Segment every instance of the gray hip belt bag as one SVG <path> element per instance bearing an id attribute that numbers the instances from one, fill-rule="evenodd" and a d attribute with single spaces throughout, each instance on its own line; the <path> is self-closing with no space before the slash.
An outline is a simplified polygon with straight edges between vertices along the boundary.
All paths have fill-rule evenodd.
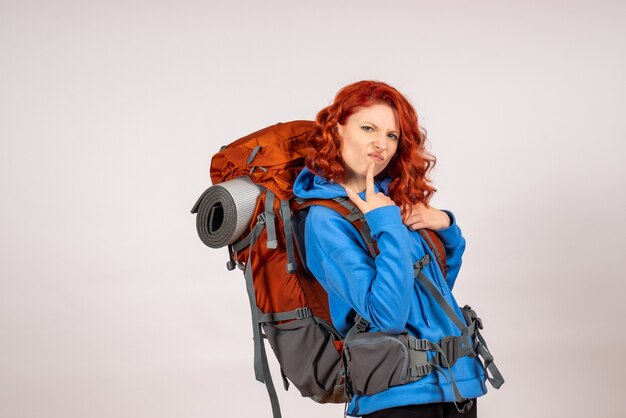
<path id="1" fill-rule="evenodd" d="M 426 351 L 409 350 L 409 343 L 410 337 L 406 333 L 395 335 L 386 334 L 381 332 L 364 332 L 345 339 L 344 354 L 344 360 L 348 378 L 353 392 L 358 395 L 371 395 L 384 391 L 390 387 L 404 384 L 421 379 L 426 373 L 420 375 L 415 366 L 428 364 Z"/>

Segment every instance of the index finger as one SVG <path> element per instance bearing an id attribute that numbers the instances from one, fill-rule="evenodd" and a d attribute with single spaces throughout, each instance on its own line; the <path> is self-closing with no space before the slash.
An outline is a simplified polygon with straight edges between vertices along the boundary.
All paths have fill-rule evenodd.
<path id="1" fill-rule="evenodd" d="M 366 177 L 366 200 L 368 195 L 373 195 L 375 190 L 374 187 L 374 166 L 375 164 L 376 163 L 372 162 L 368 169 L 368 171 Z"/>

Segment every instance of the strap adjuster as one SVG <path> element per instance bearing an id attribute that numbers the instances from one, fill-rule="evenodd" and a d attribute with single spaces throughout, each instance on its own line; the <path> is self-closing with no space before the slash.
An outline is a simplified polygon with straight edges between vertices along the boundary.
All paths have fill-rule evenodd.
<path id="1" fill-rule="evenodd" d="M 440 340 L 439 345 L 444 355 L 443 357 L 440 352 L 438 355 L 438 363 L 443 367 L 450 367 L 454 365 L 460 356 L 460 351 L 457 346 L 459 337 L 453 336 L 449 336 Z"/>
<path id="2" fill-rule="evenodd" d="M 409 337 L 408 342 L 408 348 L 412 350 L 420 351 L 424 351 L 428 350 L 430 346 L 430 342 L 426 339 L 421 339 L 413 338 Z"/>
<path id="3" fill-rule="evenodd" d="M 361 316 L 359 315 L 358 321 L 355 324 L 356 328 L 361 332 L 365 331 L 368 327 L 369 326 L 369 322 Z"/>
<path id="4" fill-rule="evenodd" d="M 410 368 L 410 377 L 413 378 L 419 378 L 424 376 L 432 372 L 432 365 L 429 363 L 423 363 L 425 364 L 415 365 Z"/>
<path id="5" fill-rule="evenodd" d="M 462 313 L 468 325 L 470 325 L 474 322 L 476 322 L 478 329 L 483 329 L 483 324 L 481 318 L 479 318 L 475 311 L 468 305 L 465 305 L 462 309 Z"/>
<path id="6" fill-rule="evenodd" d="M 430 263 L 430 258 L 429 254 L 426 254 L 418 261 L 414 264 L 414 272 L 422 271 L 424 267 Z"/>
<path id="7" fill-rule="evenodd" d="M 300 307 L 295 310 L 295 315 L 297 319 L 302 319 L 306 318 L 314 316 L 313 315 L 313 313 L 310 307 Z"/>

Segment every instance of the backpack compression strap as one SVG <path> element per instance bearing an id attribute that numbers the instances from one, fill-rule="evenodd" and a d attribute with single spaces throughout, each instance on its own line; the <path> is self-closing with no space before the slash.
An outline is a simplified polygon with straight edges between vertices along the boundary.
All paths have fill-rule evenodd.
<path id="1" fill-rule="evenodd" d="M 252 271 L 252 257 L 254 245 L 262 230 L 266 228 L 266 222 L 265 213 L 262 213 L 258 216 L 257 221 L 250 234 L 250 238 L 249 242 L 250 248 L 248 259 L 246 263 L 244 275 L 246 283 L 246 288 L 250 303 L 253 329 L 254 357 L 254 368 L 256 380 L 265 384 L 269 395 L 274 418 L 281 418 L 281 414 L 277 394 L 272 379 L 269 367 L 264 343 L 263 341 L 264 335 L 261 328 L 263 323 L 259 321 L 259 312 L 256 301 Z"/>

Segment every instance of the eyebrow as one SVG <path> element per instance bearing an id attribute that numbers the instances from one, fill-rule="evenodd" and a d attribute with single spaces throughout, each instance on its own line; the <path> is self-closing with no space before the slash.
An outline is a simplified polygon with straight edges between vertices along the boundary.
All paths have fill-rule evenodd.
<path id="1" fill-rule="evenodd" d="M 368 123 L 370 124 L 377 129 L 380 128 L 377 125 L 371 122 L 364 120 L 363 123 Z M 392 133 L 399 134 L 399 131 L 397 130 L 392 130 L 388 132 Z"/>

